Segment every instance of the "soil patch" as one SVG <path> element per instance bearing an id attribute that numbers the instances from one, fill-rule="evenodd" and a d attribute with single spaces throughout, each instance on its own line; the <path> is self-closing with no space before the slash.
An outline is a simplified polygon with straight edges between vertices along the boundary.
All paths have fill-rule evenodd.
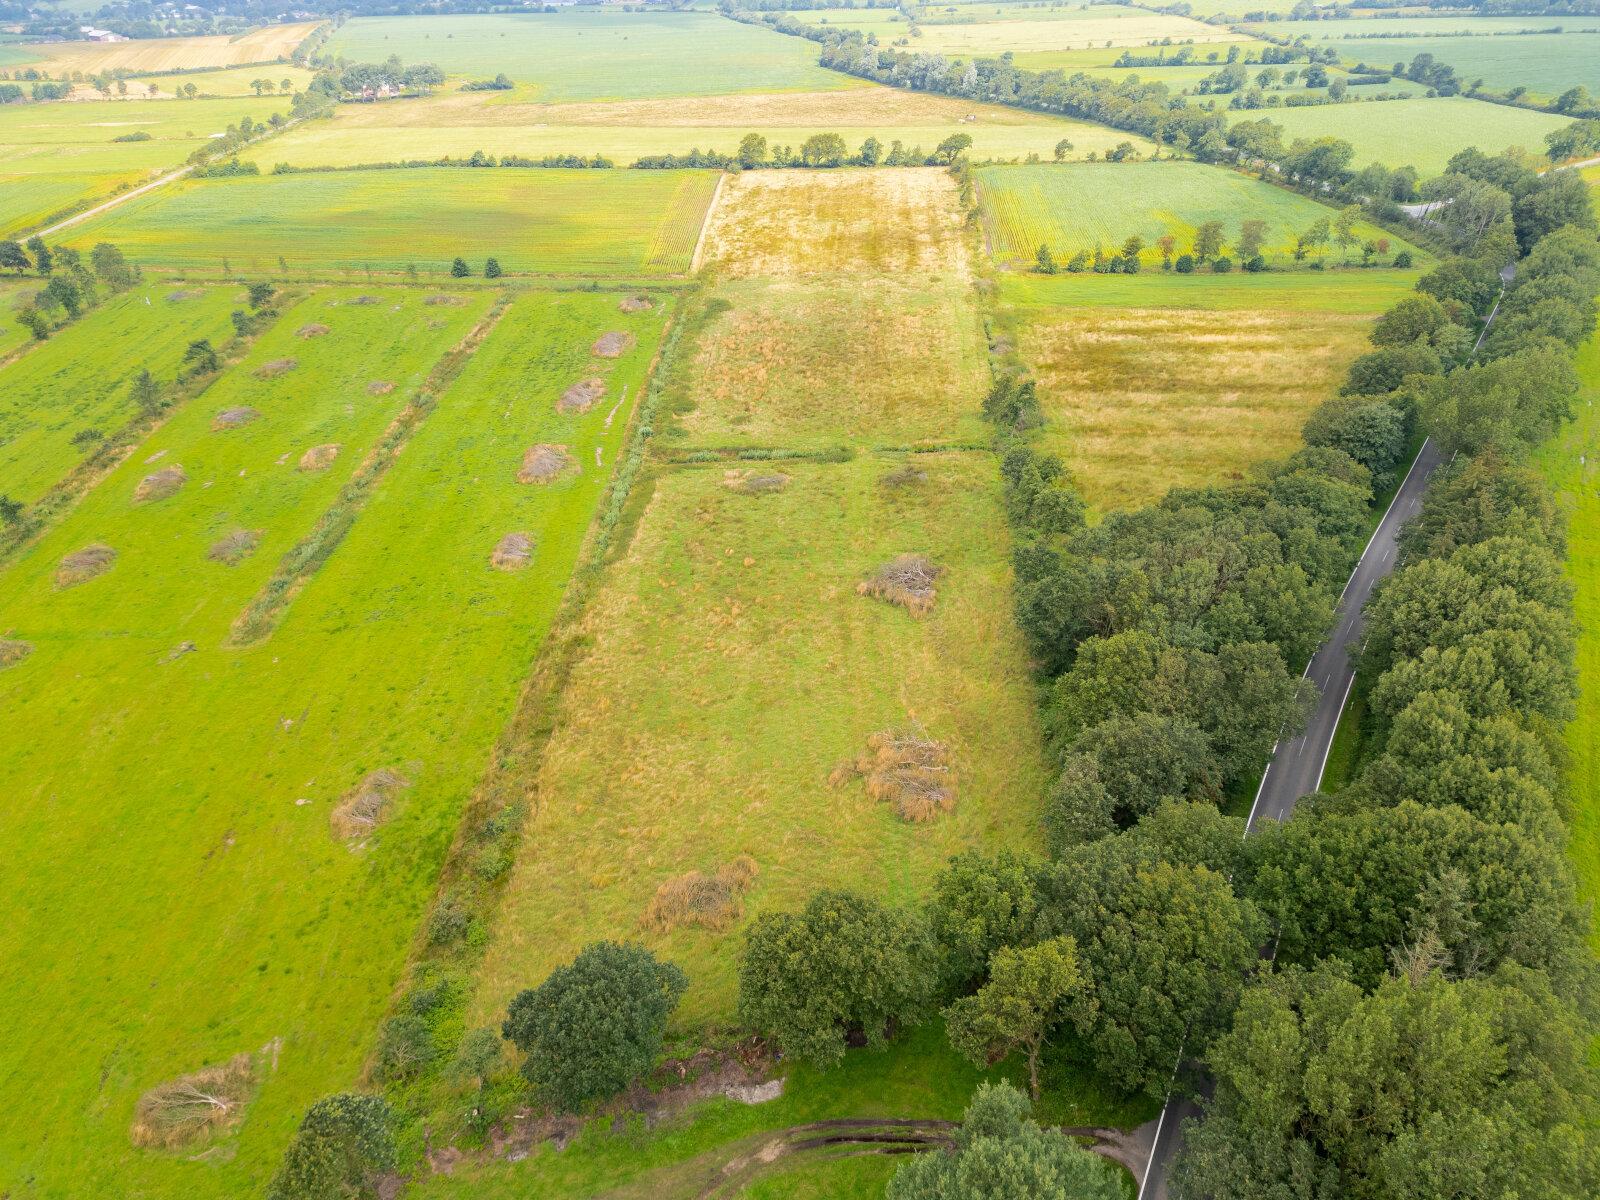
<path id="1" fill-rule="evenodd" d="M 253 373 L 257 378 L 273 378 L 282 375 L 295 368 L 298 364 L 297 360 L 292 358 L 271 360 L 256 369 Z"/>
<path id="2" fill-rule="evenodd" d="M 264 535 L 264 530 L 236 530 L 228 534 L 211 546 L 207 552 L 207 559 L 222 562 L 229 566 L 236 566 L 254 553 Z"/>
<path id="3" fill-rule="evenodd" d="M 132 503 L 141 504 L 162 499 L 173 495 L 188 481 L 188 477 L 180 464 L 173 465 L 143 477 L 136 486 L 132 498 Z"/>
<path id="4" fill-rule="evenodd" d="M 766 494 L 782 492 L 792 480 L 789 476 L 783 473 L 736 469 L 725 472 L 724 487 L 745 494 Z"/>
<path id="5" fill-rule="evenodd" d="M 466 302 L 465 298 L 460 296 L 443 294 L 437 294 L 426 297 L 423 301 L 424 306 L 464 306 Z"/>
<path id="6" fill-rule="evenodd" d="M 622 313 L 629 314 L 651 310 L 654 306 L 654 302 L 648 295 L 636 295 L 623 298 L 618 307 Z"/>
<path id="7" fill-rule="evenodd" d="M 595 377 L 573 384 L 563 392 L 556 405 L 558 413 L 576 412 L 580 413 L 587 412 L 607 391 L 606 384 L 602 379 Z"/>
<path id="8" fill-rule="evenodd" d="M 297 332 L 297 336 L 303 339 L 309 339 L 325 335 L 330 332 L 330 327 L 320 323 L 313 322 L 302 326 Z"/>
<path id="9" fill-rule="evenodd" d="M 871 578 L 858 585 L 856 592 L 903 606 L 915 617 L 922 617 L 932 610 L 937 594 L 933 584 L 945 569 L 930 562 L 925 556 L 918 554 L 904 554 L 878 568 Z"/>
<path id="10" fill-rule="evenodd" d="M 221 411 L 213 419 L 211 423 L 211 430 L 217 431 L 244 426 L 258 418 L 261 414 L 253 408 L 246 406 L 228 408 Z"/>
<path id="11" fill-rule="evenodd" d="M 60 590 L 71 587 L 103 574 L 110 570 L 116 559 L 116 550 L 103 544 L 96 543 L 65 556 L 58 565 L 55 575 L 55 587 Z"/>
<path id="12" fill-rule="evenodd" d="M 243 1052 L 227 1062 L 157 1085 L 139 1098 L 129 1136 L 135 1146 L 173 1149 L 210 1139 L 214 1134 L 227 1133 L 242 1120 L 254 1080 L 253 1057 Z"/>
<path id="13" fill-rule="evenodd" d="M 873 733 L 867 740 L 868 753 L 836 765 L 827 782 L 835 789 L 858 777 L 864 777 L 869 798 L 889 802 L 898 817 L 908 822 L 923 823 L 955 810 L 956 788 L 947 745 L 928 737 L 921 729 L 914 726 L 907 730 L 885 730 Z"/>
<path id="14" fill-rule="evenodd" d="M 741 855 L 709 876 L 696 870 L 669 880 L 659 886 L 643 917 L 644 927 L 663 933 L 682 925 L 697 924 L 714 931 L 724 930 L 743 914 L 739 898 L 753 883 L 759 872 L 754 859 L 747 855 Z"/>
<path id="15" fill-rule="evenodd" d="M 597 356 L 608 358 L 617 358 L 636 345 L 636 340 L 632 334 L 619 331 L 612 331 L 602 335 L 592 346 L 590 351 Z"/>
<path id="16" fill-rule="evenodd" d="M 410 781 L 398 773 L 387 769 L 380 769 L 369 774 L 343 798 L 330 817 L 330 825 L 334 838 L 348 840 L 371 833 L 384 818 L 392 800 L 400 791 L 410 786 Z"/>
<path id="17" fill-rule="evenodd" d="M 513 532 L 506 535 L 499 541 L 491 554 L 490 564 L 494 569 L 507 572 L 514 572 L 522 569 L 528 565 L 534 545 L 534 536 L 526 532 Z"/>
<path id="18" fill-rule="evenodd" d="M 383 395 L 388 394 L 394 391 L 396 385 L 389 381 L 378 380 L 372 382 L 367 385 L 366 391 L 368 395 Z"/>
<path id="19" fill-rule="evenodd" d="M 303 454 L 298 463 L 298 470 L 309 472 L 320 471 L 329 467 L 336 459 L 342 444 L 330 443 L 312 447 Z"/>
<path id="20" fill-rule="evenodd" d="M 576 460 L 567 452 L 567 444 L 539 444 L 531 447 L 524 453 L 522 465 L 517 475 L 517 481 L 521 483 L 539 483 L 548 482 L 570 468 L 577 469 Z"/>
<path id="21" fill-rule="evenodd" d="M 0 671 L 11 667 L 32 653 L 33 647 L 29 642 L 19 640 L 0 639 Z"/>

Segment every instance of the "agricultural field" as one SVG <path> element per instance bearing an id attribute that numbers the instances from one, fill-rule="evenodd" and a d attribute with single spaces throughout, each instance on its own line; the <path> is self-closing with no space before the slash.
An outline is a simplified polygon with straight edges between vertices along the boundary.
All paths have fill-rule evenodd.
<path id="1" fill-rule="evenodd" d="M 381 480 L 342 544 L 296 596 L 266 642 L 225 650 L 231 624 L 453 344 L 486 319 L 490 296 L 429 306 L 425 289 L 314 290 L 258 342 L 247 361 L 186 406 L 67 519 L 0 577 L 0 626 L 35 650 L 0 679 L 0 707 L 7 729 L 0 779 L 13 802 L 2 838 L 14 888 L 32 899 L 0 933 L 0 1002 L 20 1057 L 0 1088 L 10 1104 L 27 1096 L 29 1122 L 6 1127 L 2 1186 L 73 1179 L 75 1191 L 221 1197 L 260 1189 L 307 1101 L 356 1075 L 466 796 L 550 621 L 615 455 L 594 467 L 593 448 L 617 444 L 628 407 L 614 403 L 561 415 L 555 402 L 574 378 L 595 374 L 636 396 L 671 302 L 631 315 L 617 312 L 617 294 L 519 294 Z M 262 1082 L 239 1136 L 200 1160 L 132 1149 L 127 1132 L 136 1096 L 155 1082 L 266 1044 Z M 403 778 L 378 833 L 356 842 L 329 835 L 335 807 L 361 779 L 382 768 Z M 61 557 L 96 542 L 116 551 L 110 572 L 63 590 L 52 584 Z M 516 482 L 529 444 L 566 444 L 579 466 L 542 485 Z M 17 969 L 65 922 L 77 930 L 74 950 L 44 975 Z M 165 498 L 130 504 L 142 477 L 180 464 L 189 481 Z M 491 551 L 518 529 L 531 542 L 524 570 L 492 571 Z M 632 335 L 621 357 L 597 362 L 590 345 L 606 331 Z M 246 553 L 255 530 L 254 554 L 214 562 L 219 543 Z M 62 1041 L 59 1019 L 69 1012 L 84 1036 Z M 105 969 L 136 943 L 139 967 Z"/>
<path id="2" fill-rule="evenodd" d="M 288 62 L 297 46 L 315 30 L 317 21 L 269 26 L 235 38 L 221 35 L 204 37 L 141 39 L 113 43 L 63 42 L 18 47 L 48 63 L 48 71 L 104 74 L 119 70 L 135 73 L 148 73 Z"/>
<path id="3" fill-rule="evenodd" d="M 910 25 L 903 18 L 881 10 L 800 11 L 793 14 L 797 19 L 875 33 L 883 45 L 903 39 L 914 41 L 916 50 L 956 57 L 996 57 L 1005 52 L 1050 52 L 1143 46 L 1167 37 L 1175 42 L 1222 43 L 1254 40 L 1219 26 L 1130 6 L 1097 4 L 1091 7 L 1039 9 L 1019 8 L 1000 9 L 973 7 L 971 20 L 960 14 L 949 23 L 931 19 L 920 24 L 921 36 L 909 40 Z"/>
<path id="4" fill-rule="evenodd" d="M 407 62 L 430 61 L 452 76 L 491 78 L 502 72 L 527 87 L 525 96 L 542 101 L 560 102 L 778 91 L 810 91 L 866 85 L 817 65 L 815 47 L 799 39 L 699 12 L 621 13 L 611 9 L 565 9 L 555 13 L 452 16 L 447 24 L 424 17 L 357 18 L 349 21 L 329 40 L 325 51 L 358 61 L 380 61 L 395 53 Z"/>
<path id="5" fill-rule="evenodd" d="M 978 173 L 984 231 L 988 250 L 998 263 L 1014 265 L 1032 263 L 1040 245 L 1047 245 L 1060 261 L 1080 251 L 1117 251 L 1128 237 L 1138 235 L 1145 240 L 1144 263 L 1161 262 L 1153 243 L 1161 236 L 1176 236 L 1178 253 L 1188 251 L 1196 227 L 1207 221 L 1222 220 L 1231 241 L 1243 220 L 1265 220 L 1268 224 L 1263 253 L 1278 266 L 1287 262 L 1297 236 L 1331 210 L 1311 200 L 1233 172 L 1190 162 L 1017 166 L 980 169 Z M 1358 225 L 1360 239 L 1387 237 L 1394 253 L 1406 248 L 1403 243 L 1373 226 Z"/>
<path id="6" fill-rule="evenodd" d="M 286 104 L 294 92 L 303 90 L 313 76 L 313 71 L 288 64 L 279 63 L 266 67 L 250 67 L 166 75 L 158 74 L 143 75 L 129 84 L 147 90 L 152 86 L 157 87 L 157 98 L 173 98 L 176 89 L 188 84 L 194 84 L 202 97 L 254 97 L 259 94 L 252 84 L 256 79 L 266 79 L 276 90 L 281 104 Z M 285 79 L 291 86 L 285 91 L 281 86 Z"/>
<path id="7" fill-rule="evenodd" d="M 219 346 L 232 331 L 227 313 L 243 302 L 230 287 L 178 291 L 170 285 L 152 284 L 109 299 L 32 350 L 0 374 L 0 492 L 28 503 L 36 501 L 99 443 L 73 445 L 73 436 L 92 429 L 111 435 L 138 411 L 128 387 L 139 371 L 147 369 L 164 382 L 175 378 L 190 339 L 206 338 Z"/>
<path id="8" fill-rule="evenodd" d="M 140 261 L 185 269 L 222 270 L 224 259 L 239 269 L 270 272 L 282 258 L 292 272 L 375 270 L 444 274 L 458 255 L 467 257 L 479 273 L 486 257 L 496 257 L 507 272 L 535 274 L 667 275 L 686 272 L 718 179 L 715 173 L 433 168 L 180 181 L 85 221 L 74 233 L 88 242 L 111 240 Z"/>

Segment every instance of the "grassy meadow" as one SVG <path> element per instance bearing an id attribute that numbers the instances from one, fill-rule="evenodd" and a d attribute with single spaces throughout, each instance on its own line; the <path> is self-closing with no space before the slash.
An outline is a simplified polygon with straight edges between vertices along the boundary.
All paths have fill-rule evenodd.
<path id="1" fill-rule="evenodd" d="M 157 98 L 172 97 L 177 89 L 191 83 L 197 87 L 200 97 L 232 98 L 237 97 L 255 98 L 258 94 L 252 83 L 256 79 L 265 79 L 272 83 L 280 104 L 287 105 L 293 93 L 304 89 L 314 75 L 311 70 L 284 63 L 210 71 L 199 74 L 145 74 L 130 83 L 130 89 L 136 85 L 146 91 L 153 85 L 157 88 Z M 290 88 L 286 92 L 280 87 L 283 80 L 289 80 Z"/>
<path id="2" fill-rule="evenodd" d="M 105 74 L 119 69 L 137 74 L 282 62 L 287 63 L 296 47 L 315 30 L 317 20 L 264 27 L 239 36 L 218 35 L 201 37 L 140 39 L 111 43 L 81 42 L 60 42 L 18 47 L 33 56 L 32 61 L 45 60 L 51 73 L 79 71 L 85 74 Z"/>
<path id="3" fill-rule="evenodd" d="M 111 435 L 137 412 L 128 387 L 140 370 L 149 369 L 158 379 L 169 383 L 177 374 L 190 339 L 206 338 L 219 346 L 232 332 L 227 313 L 242 302 L 230 287 L 176 291 L 171 286 L 151 285 L 111 298 L 24 355 L 0 374 L 0 492 L 30 504 L 39 498 L 94 447 L 73 446 L 71 439 L 81 431 L 96 429 Z"/>
<path id="4" fill-rule="evenodd" d="M 455 385 L 445 391 L 331 559 L 294 601 L 273 637 L 246 650 L 221 649 L 229 624 L 438 361 L 487 311 L 489 296 L 427 307 L 420 291 L 320 289 L 283 316 L 243 363 L 182 411 L 0 579 L 0 630 L 33 643 L 34 653 L 0 677 L 0 718 L 11 733 L 0 752 L 0 790 L 14 798 L 0 841 L 16 893 L 30 896 L 0 935 L 0 1002 L 17 1055 L 0 1093 L 29 1119 L 5 1127 L 0 1186 L 53 1194 L 239 1195 L 261 1188 L 307 1101 L 357 1075 L 464 803 L 552 616 L 607 471 L 582 456 L 606 439 L 603 408 L 561 417 L 553 401 L 575 377 L 596 373 L 637 389 L 667 310 L 621 315 L 615 294 L 520 293 Z M 154 1083 L 284 1038 L 239 1135 L 197 1161 L 128 1147 L 133 1100 Z M 348 788 L 380 766 L 409 780 L 379 833 L 354 848 L 331 838 L 328 815 Z M 560 440 L 570 444 L 585 470 L 540 489 L 514 481 L 525 443 Z M 111 572 L 62 592 L 51 585 L 57 559 L 91 541 L 115 547 Z M 135 507 L 129 497 L 151 464 L 181 463 L 190 480 L 175 496 Z M 492 572 L 488 554 L 502 535 L 530 531 L 536 552 L 523 572 Z M 261 530 L 260 549 L 234 567 L 206 558 L 209 545 L 236 529 Z M 637 346 L 612 363 L 596 362 L 589 343 L 611 329 L 634 333 Z M 22 971 L 66 927 L 78 931 L 47 969 Z M 341 444 L 331 469 L 296 469 L 307 447 Z M 248 405 L 261 415 L 238 428 L 212 428 L 217 412 Z M 261 364 L 293 357 L 297 366 L 270 379 L 256 376 Z M 310 323 L 329 326 L 323 337 L 297 336 Z"/>
<path id="5" fill-rule="evenodd" d="M 357 270 L 447 272 L 454 256 L 466 256 L 477 273 L 486 257 L 496 257 L 507 273 L 665 275 L 686 272 L 718 176 L 708 171 L 646 172 L 573 170 L 430 168 L 182 181 L 126 203 L 79 226 L 75 235 L 89 241 L 111 240 L 142 262 L 185 269 L 220 270 L 225 258 L 236 270 L 273 271 L 282 257 L 293 273 Z"/>

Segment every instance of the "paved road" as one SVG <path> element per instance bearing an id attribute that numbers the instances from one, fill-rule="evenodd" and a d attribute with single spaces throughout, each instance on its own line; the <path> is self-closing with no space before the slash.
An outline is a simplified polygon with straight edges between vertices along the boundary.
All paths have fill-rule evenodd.
<path id="1" fill-rule="evenodd" d="M 1341 597 L 1339 626 L 1307 666 L 1305 674 L 1320 690 L 1320 699 L 1303 735 L 1279 742 L 1258 789 L 1247 827 L 1253 831 L 1262 820 L 1287 820 L 1300 797 L 1317 790 L 1354 677 L 1354 664 L 1347 649 L 1362 637 L 1363 609 L 1375 585 L 1395 567 L 1398 555 L 1396 541 L 1401 524 L 1418 514 L 1430 476 L 1441 460 L 1439 450 L 1432 441 L 1426 441 L 1363 553 Z M 1158 1121 L 1151 1155 L 1139 1193 L 1139 1200 L 1168 1200 L 1167 1175 L 1182 1140 L 1182 1122 L 1201 1113 L 1194 1101 L 1169 1100 Z"/>

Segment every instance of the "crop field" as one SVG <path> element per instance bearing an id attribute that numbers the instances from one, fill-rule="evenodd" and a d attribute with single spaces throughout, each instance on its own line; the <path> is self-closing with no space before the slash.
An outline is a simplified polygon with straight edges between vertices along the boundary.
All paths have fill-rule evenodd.
<path id="1" fill-rule="evenodd" d="M 0 174 L 0 237 L 13 238 L 29 230 L 43 226 L 52 215 L 75 206 L 89 197 L 105 194 L 106 177 L 94 174 Z"/>
<path id="2" fill-rule="evenodd" d="M 1441 173 L 1451 156 L 1470 145 L 1492 154 L 1510 146 L 1520 146 L 1538 155 L 1544 152 L 1544 135 L 1571 122 L 1565 117 L 1463 98 L 1427 98 L 1419 96 L 1409 100 L 1271 110 L 1265 113 L 1241 114 L 1245 117 L 1264 115 L 1283 128 L 1283 141 L 1332 135 L 1354 144 L 1356 165 L 1378 162 L 1391 167 L 1414 166 L 1424 178 Z"/>
<path id="3" fill-rule="evenodd" d="M 144 368 L 163 381 L 172 381 L 181 365 L 183 352 L 191 339 L 206 338 L 219 345 L 231 331 L 227 313 L 241 302 L 231 288 L 197 289 L 188 293 L 154 284 L 106 301 L 0 372 L 0 492 L 30 504 L 39 498 L 93 447 L 73 446 L 71 438 L 86 429 L 112 434 L 137 412 L 129 396 L 129 382 Z"/>
<path id="4" fill-rule="evenodd" d="M 277 91 L 280 103 L 286 107 L 293 92 L 303 90 L 313 76 L 313 72 L 287 63 L 277 63 L 267 67 L 253 67 L 171 75 L 154 74 L 142 75 L 136 81 L 138 87 L 147 90 L 152 84 L 158 88 L 158 98 L 172 98 L 175 89 L 193 83 L 202 97 L 256 97 L 258 93 L 251 83 L 257 79 L 267 79 Z M 283 91 L 281 84 L 286 78 L 291 84 L 288 92 Z"/>
<path id="5" fill-rule="evenodd" d="M 464 255 L 480 273 L 486 256 L 496 257 L 508 273 L 662 275 L 686 271 L 716 184 L 715 173 L 433 168 L 183 181 L 135 199 L 81 225 L 75 235 L 89 242 L 110 240 L 141 261 L 182 268 L 220 269 L 225 258 L 236 268 L 270 271 L 282 256 L 294 271 L 360 270 L 446 272 L 455 256 Z"/>
<path id="6" fill-rule="evenodd" d="M 1002 53 L 1083 50 L 1094 48 L 1141 46 L 1163 38 L 1201 43 L 1222 43 L 1253 40 L 1221 27 L 1186 18 L 1129 6 L 1095 5 L 1091 7 L 1049 9 L 972 7 L 973 20 L 946 24 L 934 19 L 920 23 L 921 36 L 915 39 L 915 49 L 955 57 L 996 57 Z M 909 24 L 882 10 L 796 11 L 797 19 L 875 33 L 883 44 L 908 36 Z"/>
<path id="7" fill-rule="evenodd" d="M 489 297 L 428 307 L 420 290 L 379 289 L 366 304 L 352 288 L 315 291 L 260 340 L 249 360 L 188 406 L 0 580 L 0 626 L 34 643 L 34 653 L 0 680 L 0 708 L 10 735 L 0 753 L 0 786 L 13 800 L 0 842 L 13 865 L 10 884 L 33 899 L 0 933 L 0 1001 L 19 1057 L 0 1088 L 8 1104 L 27 1097 L 28 1121 L 6 1126 L 1 1186 L 72 1179 L 75 1191 L 221 1197 L 260 1188 L 306 1102 L 357 1074 L 462 805 L 552 616 L 612 458 L 596 471 L 588 451 L 607 442 L 603 408 L 561 417 L 553 401 L 573 377 L 596 370 L 589 345 L 602 331 L 631 331 L 638 343 L 603 373 L 611 385 L 639 384 L 667 309 L 624 316 L 612 295 L 522 293 L 376 489 L 344 543 L 291 605 L 271 639 L 248 649 L 221 649 L 230 624 L 446 349 L 484 316 Z M 135 1097 L 153 1083 L 283 1038 L 239 1137 L 200 1161 L 131 1150 L 126 1136 Z M 348 788 L 379 767 L 408 781 L 378 834 L 356 846 L 330 837 L 330 814 Z M 526 442 L 565 440 L 585 469 L 537 489 L 514 481 Z M 96 540 L 118 552 L 110 573 L 60 592 L 50 582 L 60 556 Z M 155 455 L 189 474 L 178 494 L 135 507 L 128 499 Z M 514 528 L 532 534 L 531 565 L 510 574 L 489 569 L 490 550 Z M 237 529 L 260 529 L 258 551 L 235 566 L 207 559 L 207 546 Z M 76 928 L 74 948 L 44 974 L 16 969 L 61 927 Z M 296 470 L 308 447 L 339 443 L 331 469 Z M 215 428 L 218 412 L 248 406 L 260 415 L 238 428 Z M 291 355 L 298 365 L 264 380 L 255 371 Z M 83 1037 L 59 1038 L 61 1014 L 70 1012 Z M 137 944 L 138 966 L 104 967 Z M 322 337 L 296 336 L 310 322 L 330 327 Z M 370 394 L 377 379 L 396 385 L 389 395 Z"/>
<path id="8" fill-rule="evenodd" d="M 269 26 L 236 38 L 224 36 L 143 39 L 113 43 L 63 42 L 21 47 L 49 62 L 51 71 L 78 71 L 88 74 L 102 74 L 120 70 L 137 73 L 162 72 L 288 61 L 296 47 L 312 33 L 318 21 Z"/>
<path id="9" fill-rule="evenodd" d="M 1025 307 L 1076 308 L 1111 306 L 1146 309 L 1171 308 L 1217 311 L 1322 312 L 1376 315 L 1413 293 L 1418 276 L 1430 260 L 1422 259 L 1414 269 L 1336 267 L 1320 273 L 1286 272 L 1179 275 L 1175 272 L 1146 271 L 1134 276 L 1120 275 L 1007 273 L 999 279 L 1002 300 Z"/>
<path id="10" fill-rule="evenodd" d="M 1081 250 L 1114 252 L 1135 233 L 1145 239 L 1144 262 L 1161 262 L 1153 244 L 1161 235 L 1177 237 L 1179 254 L 1189 249 L 1195 228 L 1209 220 L 1222 220 L 1231 239 L 1243 220 L 1259 219 L 1268 222 L 1264 251 L 1270 259 L 1285 260 L 1298 235 L 1332 210 L 1311 200 L 1236 173 L 1196 163 L 1168 162 L 1137 164 L 1088 164 L 996 167 L 978 171 L 985 237 L 991 254 L 999 263 L 1032 263 L 1040 245 L 1047 245 L 1059 261 Z M 1359 225 L 1360 238 L 1387 237 L 1397 253 L 1405 244 L 1373 226 Z"/>
<path id="11" fill-rule="evenodd" d="M 566 9 L 560 12 L 522 15 L 453 15 L 447 25 L 426 17 L 357 18 L 346 23 L 328 43 L 325 51 L 360 61 L 380 61 L 395 53 L 408 62 L 431 61 L 451 75 L 491 78 L 502 71 L 518 83 L 530 85 L 532 98 L 552 102 L 777 91 L 805 91 L 866 85 L 817 65 L 817 47 L 802 40 L 702 12 L 642 13 Z"/>

